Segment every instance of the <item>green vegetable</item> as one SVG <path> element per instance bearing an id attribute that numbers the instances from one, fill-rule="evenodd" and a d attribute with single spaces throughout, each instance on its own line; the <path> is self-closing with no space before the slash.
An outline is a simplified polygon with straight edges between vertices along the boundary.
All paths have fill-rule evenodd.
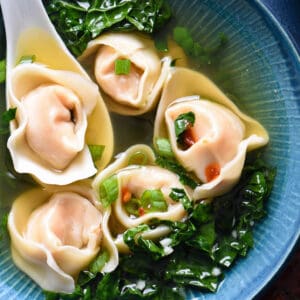
<path id="1" fill-rule="evenodd" d="M 11 121 L 15 119 L 17 108 L 11 108 L 6 111 L 2 113 L 1 118 L 0 134 L 5 134 L 9 132 L 9 130 L 8 126 L 10 122 Z"/>
<path id="2" fill-rule="evenodd" d="M 127 202 L 124 205 L 126 210 L 129 215 L 132 215 L 138 217 L 141 215 L 140 210 L 141 208 L 143 211 L 143 213 L 156 212 L 163 212 L 167 211 L 168 207 L 168 206 L 161 191 L 162 190 L 158 190 L 152 189 L 154 190 L 145 190 L 142 195 L 140 199 L 133 197 Z"/>
<path id="3" fill-rule="evenodd" d="M 173 172 L 177 174 L 179 177 L 181 183 L 190 187 L 194 189 L 199 185 L 197 181 L 193 179 L 191 175 L 174 159 L 169 159 L 169 158 L 158 155 L 156 157 L 156 164 Z"/>
<path id="4" fill-rule="evenodd" d="M 219 37 L 219 44 L 212 48 L 205 48 L 199 43 L 195 41 L 186 27 L 182 27 L 178 26 L 173 29 L 173 39 L 183 48 L 187 55 L 191 56 L 195 61 L 199 67 L 217 65 L 219 61 L 218 60 L 218 56 L 219 52 L 223 50 L 223 49 L 227 43 L 227 38 L 222 32 Z"/>
<path id="5" fill-rule="evenodd" d="M 175 134 L 177 138 L 177 142 L 179 146 L 183 147 L 184 149 L 188 147 L 188 144 L 187 146 L 184 137 L 185 139 L 185 134 L 187 130 L 193 127 L 195 120 L 195 114 L 192 112 L 187 112 L 189 113 L 180 114 L 176 119 L 174 122 L 175 128 Z"/>
<path id="6" fill-rule="evenodd" d="M 174 154 L 172 150 L 171 145 L 169 140 L 165 138 L 159 138 L 154 142 L 156 143 L 157 151 L 158 155 L 159 155 L 166 158 L 174 158 Z"/>
<path id="7" fill-rule="evenodd" d="M 234 80 L 232 80 L 230 70 L 228 69 L 224 69 L 224 64 L 222 64 L 222 53 L 226 50 L 228 43 L 228 39 L 224 33 L 219 33 L 218 38 L 214 43 L 213 47 L 208 47 L 202 44 L 201 42 L 195 41 L 188 29 L 186 27 L 178 26 L 174 26 L 173 31 L 173 38 L 189 57 L 193 63 L 194 67 L 200 70 L 207 75 L 216 82 L 219 87 L 220 85 L 232 100 L 235 96 L 232 94 L 235 91 Z"/>
<path id="8" fill-rule="evenodd" d="M 96 290 L 96 297 L 93 299 L 110 300 L 117 299 L 117 297 L 120 293 L 119 287 L 120 279 L 118 271 L 113 273 L 107 273 L 99 283 Z"/>
<path id="9" fill-rule="evenodd" d="M 106 179 L 102 182 L 101 183 L 99 187 L 99 194 L 100 200 L 104 206 L 105 207 L 107 207 L 113 203 L 117 198 L 119 194 L 118 180 L 116 175 L 113 175 Z"/>
<path id="10" fill-rule="evenodd" d="M 128 215 L 130 215 L 138 217 L 140 216 L 139 210 L 141 206 L 141 202 L 140 199 L 135 198 L 131 198 L 129 201 L 124 204 L 125 208 L 126 212 L 127 210 Z"/>
<path id="11" fill-rule="evenodd" d="M 184 190 L 182 189 L 176 188 L 172 188 L 170 195 L 169 195 L 171 199 L 178 202 L 179 201 L 181 202 L 185 210 L 190 211 L 193 209 L 193 203 L 186 194 Z"/>
<path id="12" fill-rule="evenodd" d="M 181 183 L 190 187 L 194 189 L 199 185 L 197 181 L 193 179 L 191 175 L 178 163 L 172 151 L 171 146 L 171 145 L 168 139 L 162 138 L 160 138 L 155 140 L 156 146 L 156 159 L 155 163 L 163 168 L 167 169 L 174 173 L 176 173 L 179 177 Z"/>
<path id="13" fill-rule="evenodd" d="M 94 259 L 90 265 L 89 270 L 91 273 L 96 274 L 101 271 L 106 263 L 109 259 L 109 254 L 106 250 L 104 251 Z"/>
<path id="14" fill-rule="evenodd" d="M 17 108 L 11 108 L 6 111 L 2 113 L 1 119 L 3 123 L 9 124 L 9 122 L 15 119 Z"/>
<path id="15" fill-rule="evenodd" d="M 105 147 L 104 145 L 95 145 L 89 144 L 88 147 L 91 154 L 92 158 L 94 162 L 101 160 Z"/>
<path id="16" fill-rule="evenodd" d="M 116 59 L 115 62 L 115 74 L 118 75 L 128 75 L 130 73 L 131 61 L 128 59 Z"/>
<path id="17" fill-rule="evenodd" d="M 170 261 L 166 268 L 165 277 L 167 280 L 171 280 L 181 286 L 202 288 L 214 292 L 217 290 L 218 284 L 222 276 L 221 269 L 214 263 L 208 260 L 204 257 L 198 252 L 192 251 L 185 251 L 181 249 L 184 252 L 180 253 L 179 250 Z"/>
<path id="18" fill-rule="evenodd" d="M 146 213 L 153 212 L 164 212 L 168 210 L 168 206 L 164 198 L 164 196 L 161 190 L 157 190 L 153 189 L 155 190 L 145 190 L 142 195 L 141 200 L 141 204 Z"/>
<path id="19" fill-rule="evenodd" d="M 128 161 L 128 165 L 146 165 L 148 161 L 148 159 L 147 154 L 146 154 L 142 151 L 137 151 L 129 157 Z"/>
<path id="20" fill-rule="evenodd" d="M 150 228 L 149 226 L 145 224 L 141 224 L 134 228 L 129 228 L 131 229 L 126 230 L 123 236 L 124 241 L 128 246 L 130 250 L 134 252 L 136 251 L 141 252 L 139 251 L 145 252 L 149 255 L 155 260 L 162 258 L 165 255 L 163 247 L 160 245 L 155 243 L 154 241 L 146 239 L 142 237 L 142 233 L 151 229 Z"/>
<path id="21" fill-rule="evenodd" d="M 175 133 L 177 138 L 179 138 L 185 131 L 193 126 L 195 121 L 195 114 L 192 112 L 187 112 L 189 113 L 180 114 L 176 119 L 174 123 L 175 123 Z"/>
<path id="22" fill-rule="evenodd" d="M 212 292 L 216 291 L 223 277 L 224 270 L 232 265 L 238 257 L 244 256 L 253 244 L 252 228 L 254 223 L 264 216 L 264 205 L 271 191 L 276 171 L 268 167 L 259 159 L 244 168 L 240 181 L 235 188 L 224 196 L 217 197 L 212 201 L 202 201 L 193 206 L 186 220 L 174 222 L 166 220 L 152 220 L 148 225 L 142 224 L 134 228 L 129 229 L 122 235 L 133 254 L 120 256 L 120 264 L 115 272 L 103 275 L 99 273 L 94 277 L 85 272 L 86 279 L 74 293 L 74 299 L 87 295 L 85 299 L 158 299 L 185 299 L 184 289 L 190 287 Z M 161 225 L 170 227 L 170 232 L 166 237 L 153 241 L 142 238 L 142 233 Z M 172 196 L 180 201 L 182 191 L 174 190 Z M 174 251 L 165 252 L 166 242 L 168 247 Z M 51 299 L 73 299 L 61 297 L 56 297 Z M 83 278 L 82 272 L 79 278 Z"/>
<path id="23" fill-rule="evenodd" d="M 85 49 L 89 41 L 95 38 L 105 31 L 139 31 L 152 34 L 160 29 L 171 17 L 171 12 L 169 6 L 166 1 L 158 0 L 136 1 L 138 0 L 118 0 L 94 1 L 90 0 L 84 1 L 58 0 L 43 0 L 49 16 L 67 46 L 75 56 L 79 56 Z"/>
<path id="24" fill-rule="evenodd" d="M 8 217 L 8 213 L 7 213 L 3 215 L 1 219 L 0 228 L 0 242 L 8 233 L 7 229 Z"/>
<path id="25" fill-rule="evenodd" d="M 31 63 L 35 62 L 36 58 L 36 56 L 34 55 L 24 55 L 26 56 L 22 56 L 19 61 L 19 64 L 30 63 Z"/>
<path id="26" fill-rule="evenodd" d="M 0 60 L 0 83 L 3 83 L 5 81 L 6 77 L 6 60 L 4 59 L 2 60 Z"/>

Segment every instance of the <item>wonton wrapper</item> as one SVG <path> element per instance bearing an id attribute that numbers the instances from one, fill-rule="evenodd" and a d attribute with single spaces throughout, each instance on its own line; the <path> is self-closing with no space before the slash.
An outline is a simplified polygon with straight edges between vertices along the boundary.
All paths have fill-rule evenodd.
<path id="1" fill-rule="evenodd" d="M 179 149 L 177 145 L 175 135 L 169 136 L 168 125 L 170 129 L 170 122 L 166 121 L 167 110 L 180 103 L 184 108 L 184 103 L 189 103 L 195 101 L 199 101 L 199 105 L 205 99 L 223 106 L 237 116 L 239 120 L 231 122 L 236 124 L 231 126 L 236 128 L 240 133 L 244 129 L 243 140 L 238 144 L 237 152 L 232 158 L 223 165 L 220 171 L 220 175 L 211 181 L 202 184 L 194 190 L 193 197 L 196 200 L 216 196 L 224 193 L 231 189 L 233 185 L 237 183 L 241 174 L 244 164 L 246 152 L 263 146 L 267 144 L 269 139 L 268 134 L 261 124 L 241 112 L 236 106 L 214 83 L 201 73 L 183 68 L 174 68 L 165 84 L 161 99 L 156 116 L 154 131 L 154 146 L 158 138 L 166 138 L 170 139 L 173 152 L 180 163 L 190 171 L 194 171 L 197 166 L 201 163 L 201 156 L 196 158 L 194 163 L 187 162 L 188 166 L 184 166 L 186 161 L 182 155 L 184 151 L 190 152 L 193 147 L 200 147 L 196 143 L 186 150 Z M 215 153 L 223 150 L 222 143 L 215 149 Z M 203 143 L 200 138 L 199 142 Z"/>
<path id="2" fill-rule="evenodd" d="M 108 113 L 103 103 L 97 86 L 85 76 L 74 72 L 50 69 L 43 65 L 35 63 L 18 64 L 11 70 L 7 84 L 7 96 L 8 108 L 17 107 L 16 120 L 12 122 L 11 131 L 7 146 L 10 151 L 15 169 L 20 173 L 30 173 L 41 183 L 63 185 L 92 176 L 97 171 L 88 148 L 87 144 L 105 145 L 105 149 L 102 158 L 97 164 L 97 168 L 104 168 L 110 159 L 113 151 L 113 135 L 112 128 Z M 64 144 L 68 149 L 72 149 L 74 155 L 69 156 L 69 161 L 60 163 L 61 169 L 54 166 L 41 155 L 37 154 L 29 144 L 28 129 L 31 123 L 35 129 L 35 139 L 41 148 L 46 152 L 46 156 L 52 156 L 55 161 L 61 156 L 56 143 L 63 145 L 66 120 L 66 105 L 61 105 L 62 101 L 56 101 L 60 105 L 45 105 L 47 90 L 52 87 L 61 88 L 69 92 L 71 98 L 77 98 L 78 114 L 74 131 L 74 135 L 77 139 L 77 146 L 69 144 L 69 139 Z M 38 99 L 37 92 L 44 102 L 37 107 Z M 60 95 L 66 95 L 62 90 Z M 61 96 L 56 99 L 62 99 L 65 97 Z M 28 112 L 32 112 L 31 118 Z M 53 94 L 57 94 L 57 90 Z"/>
<path id="3" fill-rule="evenodd" d="M 170 67 L 171 59 L 167 57 L 160 59 L 155 48 L 153 41 L 149 38 L 140 34 L 128 33 L 108 33 L 100 36 L 89 43 L 86 50 L 78 59 L 89 71 L 98 83 L 101 89 L 105 93 L 103 96 L 106 103 L 111 111 L 124 115 L 140 115 L 154 108 L 158 100 L 164 82 L 168 74 Z M 131 62 L 131 69 L 129 74 L 125 75 L 116 75 L 114 65 L 116 59 L 129 59 Z"/>
<path id="4" fill-rule="evenodd" d="M 151 148 L 145 145 L 136 145 L 131 147 L 126 151 L 118 155 L 116 161 L 109 166 L 97 175 L 93 182 L 94 189 L 98 191 L 102 181 L 116 173 L 118 179 L 119 193 L 117 200 L 112 205 L 112 212 L 109 224 L 111 231 L 115 233 L 116 238 L 115 242 L 119 250 L 126 253 L 130 250 L 124 242 L 122 233 L 128 229 L 132 228 L 144 223 L 146 224 L 153 219 L 177 221 L 181 220 L 186 216 L 186 212 L 181 203 L 170 200 L 168 196 L 172 188 L 176 188 L 183 189 L 189 198 L 189 191 L 180 183 L 178 175 L 160 167 L 155 165 L 155 157 Z M 138 217 L 133 217 L 128 214 L 122 202 L 121 193 L 124 183 L 135 196 L 140 197 L 145 190 L 150 189 L 160 189 L 164 195 L 168 206 L 168 210 L 164 212 L 150 212 Z M 141 235 L 148 239 L 158 239 L 168 234 L 170 229 L 167 226 L 161 225 L 156 228 L 145 232 Z M 135 161 L 134 157 L 144 155 L 145 159 L 143 164 L 132 163 Z"/>
<path id="5" fill-rule="evenodd" d="M 118 253 L 107 228 L 108 217 L 111 209 L 104 210 L 98 202 L 92 189 L 85 185 L 79 184 L 62 187 L 53 187 L 46 189 L 35 188 L 20 195 L 14 202 L 8 218 L 8 228 L 11 239 L 12 258 L 16 265 L 44 289 L 57 292 L 70 293 L 74 291 L 76 278 L 81 270 L 85 269 L 96 256 L 104 249 L 109 253 L 110 257 L 100 272 L 112 272 L 118 264 Z"/>

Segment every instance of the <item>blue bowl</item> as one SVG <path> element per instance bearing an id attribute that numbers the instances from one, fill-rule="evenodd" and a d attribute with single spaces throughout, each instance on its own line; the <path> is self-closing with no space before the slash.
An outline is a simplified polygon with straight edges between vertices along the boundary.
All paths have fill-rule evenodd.
<path id="1" fill-rule="evenodd" d="M 267 129 L 270 135 L 270 143 L 266 150 L 266 159 L 269 163 L 277 168 L 277 175 L 273 191 L 267 205 L 268 216 L 254 228 L 255 245 L 246 258 L 239 259 L 232 269 L 226 273 L 225 279 L 216 294 L 204 293 L 193 290 L 188 291 L 186 299 L 231 299 L 251 299 L 259 293 L 281 267 L 297 241 L 300 231 L 300 199 L 299 195 L 300 187 L 300 145 L 299 141 L 300 131 L 300 63 L 298 54 L 284 31 L 279 24 L 269 12 L 259 1 L 233 0 L 174 0 L 170 1 L 172 9 L 180 25 L 188 27 L 195 39 L 209 46 L 216 43 L 219 32 L 224 32 L 229 39 L 229 46 L 225 49 L 221 67 L 230 74 L 231 81 L 235 84 L 232 92 L 237 96 L 239 106 L 246 112 L 260 121 Z M 42 291 L 24 274 L 15 267 L 12 262 L 9 249 L 9 240 L 0 243 L 0 299 L 43 299 Z M 6 182 L 0 181 L 0 216 L 7 210 L 9 206 L 5 200 L 4 186 Z M 0 168 L 4 168 L 5 141 L 2 137 L 1 144 L 1 161 Z M 4 94 L 2 85 L 1 97 L 3 110 Z"/>

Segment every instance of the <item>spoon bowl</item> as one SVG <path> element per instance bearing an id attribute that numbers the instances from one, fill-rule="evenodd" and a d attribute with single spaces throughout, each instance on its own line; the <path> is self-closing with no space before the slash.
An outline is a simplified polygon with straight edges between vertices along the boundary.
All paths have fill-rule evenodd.
<path id="1" fill-rule="evenodd" d="M 7 41 L 7 71 L 9 72 L 18 62 L 22 56 L 29 55 L 35 55 L 37 58 L 37 62 L 45 64 L 54 69 L 62 69 L 80 73 L 87 77 L 86 73 L 74 57 L 70 53 L 58 35 L 48 17 L 41 1 L 39 0 L 1 0 L 0 4 L 2 9 Z"/>
<path id="2" fill-rule="evenodd" d="M 34 62 L 52 70 L 58 70 L 72 72 L 78 74 L 96 88 L 96 103 L 92 113 L 89 114 L 87 122 L 88 126 L 85 133 L 85 145 L 104 145 L 105 149 L 100 160 L 95 163 L 98 169 L 104 168 L 108 163 L 112 156 L 114 143 L 112 126 L 109 114 L 99 91 L 95 84 L 91 80 L 88 75 L 75 58 L 71 54 L 57 33 L 54 27 L 49 19 L 41 0 L 0 0 L 6 34 L 7 46 L 6 69 L 6 108 L 17 107 L 11 100 L 12 88 L 11 75 L 13 70 L 19 63 L 22 57 L 27 56 L 35 56 Z M 66 73 L 63 80 L 72 81 L 71 73 Z M 15 130 L 16 122 L 11 122 L 11 129 Z M 99 120 L 101 120 L 101 126 L 98 126 Z M 29 77 L 26 82 L 31 82 Z M 79 84 L 73 83 L 79 88 Z M 19 86 L 25 85 L 21 83 Z"/>

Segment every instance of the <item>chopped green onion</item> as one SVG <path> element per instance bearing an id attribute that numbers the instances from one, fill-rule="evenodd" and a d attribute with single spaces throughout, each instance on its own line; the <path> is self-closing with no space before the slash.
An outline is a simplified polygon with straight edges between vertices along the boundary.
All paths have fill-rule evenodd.
<path id="1" fill-rule="evenodd" d="M 5 81 L 6 77 L 6 60 L 4 59 L 0 61 L 0 83 L 3 83 Z"/>
<path id="2" fill-rule="evenodd" d="M 181 114 L 176 118 L 175 123 L 175 131 L 176 137 L 179 137 L 185 131 L 189 128 L 193 126 L 195 121 L 195 115 L 194 113 L 190 111 L 190 112 L 182 114 Z"/>
<path id="3" fill-rule="evenodd" d="M 160 156 L 168 158 L 174 158 L 174 153 L 173 153 L 169 139 L 163 138 L 160 138 L 156 139 L 157 152 Z"/>
<path id="4" fill-rule="evenodd" d="M 168 206 L 164 198 L 164 196 L 161 190 L 157 190 L 153 189 L 154 190 L 145 190 L 142 195 L 141 199 L 135 198 L 130 199 L 130 201 L 126 202 L 124 205 L 126 210 L 129 215 L 132 215 L 137 217 L 141 216 L 140 209 L 142 209 L 144 213 L 155 212 L 162 212 L 167 211 L 168 207 Z"/>
<path id="5" fill-rule="evenodd" d="M 104 145 L 88 145 L 89 150 L 91 154 L 93 161 L 95 162 L 100 160 L 103 154 L 105 147 Z"/>
<path id="6" fill-rule="evenodd" d="M 99 192 L 100 200 L 104 206 L 105 207 L 107 207 L 113 203 L 117 198 L 119 193 L 118 180 L 116 175 L 113 175 L 106 179 L 102 182 L 101 183 L 99 187 Z"/>
<path id="7" fill-rule="evenodd" d="M 36 56 L 34 55 L 25 55 L 21 57 L 19 61 L 19 64 L 27 63 L 31 63 L 35 62 L 36 58 Z"/>
<path id="8" fill-rule="evenodd" d="M 163 192 L 162 194 L 161 190 L 157 190 L 153 189 L 154 190 L 145 190 L 142 195 L 141 200 L 142 207 L 143 207 L 146 213 L 149 212 L 163 212 L 168 210 L 168 205 L 165 200 L 164 197 Z"/>
<path id="9" fill-rule="evenodd" d="M 173 31 L 173 36 L 174 40 L 178 43 L 187 39 L 190 37 L 189 30 L 188 32 L 187 28 L 178 26 L 179 27 L 175 27 Z"/>
<path id="10" fill-rule="evenodd" d="M 128 160 L 128 165 L 146 165 L 148 163 L 148 159 L 147 154 L 142 151 L 137 151 L 130 156 Z"/>
<path id="11" fill-rule="evenodd" d="M 130 73 L 131 61 L 128 59 L 116 59 L 115 62 L 115 74 L 118 75 L 128 75 Z"/>
<path id="12" fill-rule="evenodd" d="M 139 211 L 140 206 L 141 208 L 141 203 L 140 199 L 136 198 L 131 198 L 129 201 L 124 204 L 125 208 L 125 209 L 129 215 L 132 215 L 138 217 L 140 216 Z"/>
<path id="13" fill-rule="evenodd" d="M 17 108 L 11 108 L 6 111 L 2 113 L 1 119 L 3 123 L 7 124 L 11 121 L 15 119 Z"/>

